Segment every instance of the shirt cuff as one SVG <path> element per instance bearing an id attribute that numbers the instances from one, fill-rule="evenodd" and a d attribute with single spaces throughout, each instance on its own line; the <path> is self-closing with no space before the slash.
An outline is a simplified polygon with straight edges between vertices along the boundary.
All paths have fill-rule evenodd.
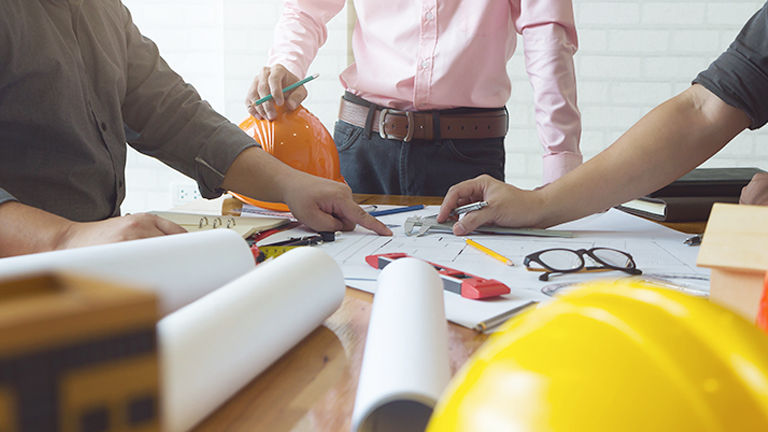
<path id="1" fill-rule="evenodd" d="M 567 152 L 559 153 L 548 154 L 543 156 L 543 184 L 548 184 L 553 182 L 582 164 L 583 160 L 583 156 L 579 154 Z"/>
<path id="2" fill-rule="evenodd" d="M 237 157 L 247 148 L 259 145 L 256 141 L 234 125 L 231 126 L 235 129 L 222 128 L 208 140 L 200 149 L 195 158 L 196 166 L 196 177 L 202 197 L 209 199 L 216 198 L 226 191 L 220 188 L 226 172 Z"/>
<path id="3" fill-rule="evenodd" d="M 279 64 L 286 68 L 289 72 L 293 74 L 300 80 L 306 77 L 308 67 L 305 68 L 302 64 L 288 60 L 288 59 L 279 57 L 269 58 L 269 60 L 267 63 L 267 67 L 271 67 L 277 64 Z"/>

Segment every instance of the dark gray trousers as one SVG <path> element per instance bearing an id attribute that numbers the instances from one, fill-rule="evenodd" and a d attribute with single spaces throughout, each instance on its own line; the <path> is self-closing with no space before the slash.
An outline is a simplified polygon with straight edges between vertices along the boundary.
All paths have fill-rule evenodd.
<path id="1" fill-rule="evenodd" d="M 450 186 L 485 173 L 503 182 L 505 161 L 504 138 L 474 139 L 445 139 L 433 141 L 415 140 L 408 142 L 381 138 L 376 131 L 367 135 L 362 128 L 337 120 L 334 133 L 334 140 L 339 153 L 341 172 L 354 193 L 417 196 L 444 196 Z"/>

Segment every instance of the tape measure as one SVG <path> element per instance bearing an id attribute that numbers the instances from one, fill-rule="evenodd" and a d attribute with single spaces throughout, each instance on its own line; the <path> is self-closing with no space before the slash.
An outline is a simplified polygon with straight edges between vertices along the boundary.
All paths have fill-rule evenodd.
<path id="1" fill-rule="evenodd" d="M 265 246 L 259 247 L 259 250 L 264 253 L 265 259 L 276 257 L 290 250 L 301 247 L 305 247 L 306 245 L 302 246 Z"/>
<path id="2" fill-rule="evenodd" d="M 511 292 L 509 287 L 497 280 L 493 279 L 486 279 L 427 261 L 426 262 L 436 268 L 443 282 L 444 290 L 461 295 L 463 297 L 476 300 L 508 294 Z M 387 265 L 397 259 L 409 257 L 406 253 L 387 253 L 386 254 L 370 255 L 365 258 L 366 262 L 373 267 L 378 269 L 382 269 Z"/>

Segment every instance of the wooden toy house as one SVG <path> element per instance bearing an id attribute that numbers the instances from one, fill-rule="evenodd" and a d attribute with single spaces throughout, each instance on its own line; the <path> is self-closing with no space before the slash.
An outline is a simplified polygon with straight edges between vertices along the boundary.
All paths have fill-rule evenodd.
<path id="1" fill-rule="evenodd" d="M 768 266 L 768 206 L 752 206 L 716 203 L 713 207 L 703 238 L 696 265 L 711 268 L 710 300 L 728 308 L 754 322 L 757 314 L 759 301 L 762 293 L 765 276 Z"/>
<path id="2" fill-rule="evenodd" d="M 154 294 L 87 278 L 57 274 L 48 274 L 0 281 L 0 432 L 72 432 L 159 431 L 158 394 L 158 369 L 155 325 L 157 320 L 156 300 Z"/>

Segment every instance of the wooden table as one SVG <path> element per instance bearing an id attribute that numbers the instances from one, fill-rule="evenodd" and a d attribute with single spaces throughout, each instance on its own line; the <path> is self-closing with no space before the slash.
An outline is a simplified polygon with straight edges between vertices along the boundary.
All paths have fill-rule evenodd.
<path id="1" fill-rule="evenodd" d="M 312 333 L 194 429 L 199 432 L 269 431 L 273 432 L 290 431 L 349 431 L 373 298 L 369 293 L 347 288 L 346 296 L 340 308 Z M 454 324 L 448 324 L 450 363 L 454 373 L 485 340 L 487 336 Z M 359 195 L 355 198 L 359 204 L 440 205 L 441 197 L 418 197 Z M 668 224 L 675 229 L 695 233 L 703 232 L 704 224 Z"/>
<path id="2" fill-rule="evenodd" d="M 194 429 L 198 432 L 268 431 L 272 432 L 291 431 L 349 431 L 373 298 L 369 293 L 347 288 L 347 294 L 340 308 L 312 333 Z M 450 361 L 454 373 L 485 340 L 487 336 L 454 324 L 448 324 Z M 360 204 L 439 205 L 443 199 L 428 197 L 388 197 L 365 195 L 355 195 Z"/>

